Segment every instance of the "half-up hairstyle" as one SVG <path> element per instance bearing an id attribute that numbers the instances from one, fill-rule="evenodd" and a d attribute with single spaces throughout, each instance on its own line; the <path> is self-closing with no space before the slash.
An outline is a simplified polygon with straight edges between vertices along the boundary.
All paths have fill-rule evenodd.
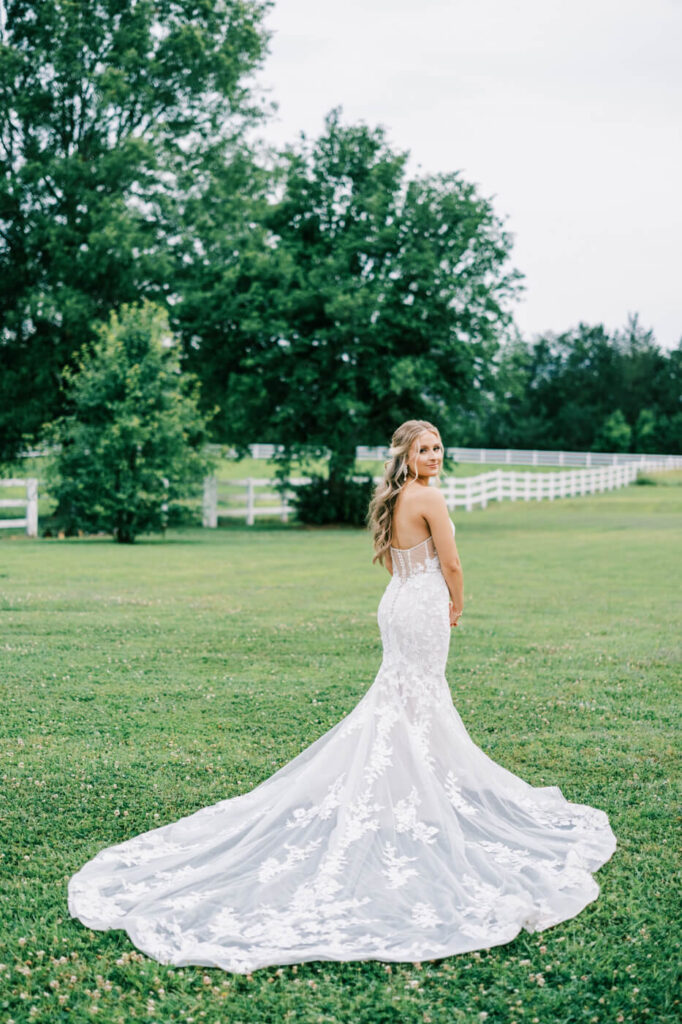
<path id="1" fill-rule="evenodd" d="M 373 536 L 374 552 L 373 562 L 383 563 L 392 541 L 392 525 L 394 508 L 399 494 L 403 487 L 414 475 L 409 468 L 409 458 L 415 441 L 423 433 L 429 431 L 434 433 L 440 438 L 439 430 L 427 420 L 408 420 L 399 426 L 392 436 L 388 460 L 385 462 L 383 478 L 377 485 L 368 509 L 367 522 Z"/>

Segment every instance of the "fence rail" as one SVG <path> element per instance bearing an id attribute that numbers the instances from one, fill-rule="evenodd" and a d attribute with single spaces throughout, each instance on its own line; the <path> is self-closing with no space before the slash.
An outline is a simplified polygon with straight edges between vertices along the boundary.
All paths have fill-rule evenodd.
<path id="1" fill-rule="evenodd" d="M 20 479 L 12 478 L 10 479 L 0 480 L 0 487 L 24 487 L 26 491 L 26 498 L 20 498 L 0 499 L 0 508 L 25 508 L 25 514 L 23 518 L 0 518 L 0 529 L 15 528 L 25 528 L 26 534 L 30 537 L 36 537 L 38 532 L 38 482 L 37 478 Z"/>
<path id="2" fill-rule="evenodd" d="M 682 455 L 546 450 L 450 447 L 446 452 L 455 462 L 466 463 L 521 466 L 520 465 L 587 468 L 604 465 L 637 464 L 649 468 L 682 469 Z M 380 446 L 357 446 L 356 459 L 364 461 L 385 461 L 389 448 Z M 281 445 L 259 443 L 248 446 L 251 457 L 258 460 L 269 460 L 279 451 L 283 450 Z M 21 457 L 26 458 L 44 457 L 58 450 L 58 446 L 26 450 Z M 234 457 L 235 451 L 220 444 L 209 444 L 206 449 L 214 455 L 226 454 Z"/>
<path id="3" fill-rule="evenodd" d="M 499 469 L 466 477 L 447 477 L 440 483 L 448 509 L 463 508 L 468 511 L 477 506 L 485 508 L 489 501 L 545 500 L 586 495 L 626 486 L 634 481 L 640 469 L 666 470 L 673 468 L 670 463 L 671 456 L 664 456 L 657 460 L 640 458 L 637 462 L 541 473 Z M 241 518 L 249 525 L 253 525 L 257 517 L 278 517 L 285 523 L 294 510 L 291 502 L 294 486 L 310 482 L 308 477 L 292 477 L 281 489 L 272 478 L 249 478 L 218 482 L 213 475 L 204 479 L 202 514 L 203 527 L 216 528 L 220 517 Z M 0 480 L 0 487 L 25 488 L 26 498 L 0 499 L 0 508 L 23 508 L 26 512 L 22 518 L 0 518 L 0 528 L 24 528 L 30 538 L 38 535 L 38 479 L 33 477 Z"/>
<path id="4" fill-rule="evenodd" d="M 544 450 L 451 447 L 447 449 L 448 456 L 458 463 L 467 463 L 522 466 L 522 465 L 588 468 L 599 466 L 636 464 L 641 466 L 671 469 L 682 468 L 682 455 Z M 356 459 L 363 461 L 384 461 L 388 456 L 388 447 L 357 446 Z M 250 449 L 251 458 L 270 460 L 281 447 L 274 444 L 252 444 Z M 210 446 L 217 452 L 221 446 Z"/>
<path id="5" fill-rule="evenodd" d="M 639 467 L 632 465 L 577 469 L 561 472 L 538 473 L 498 470 L 462 478 L 450 477 L 444 480 L 441 488 L 449 509 L 462 508 L 469 511 L 476 506 L 487 507 L 488 501 L 551 500 L 566 497 L 583 496 L 627 486 L 636 479 Z"/>
<path id="6" fill-rule="evenodd" d="M 626 486 L 634 482 L 642 463 L 607 466 L 542 473 L 498 470 L 467 477 L 446 477 L 440 485 L 449 509 L 462 508 L 469 511 L 478 506 L 485 508 L 489 501 L 548 500 L 592 494 Z M 251 526 L 259 516 L 277 516 L 286 522 L 293 511 L 290 486 L 281 495 L 271 478 L 248 478 L 217 483 L 215 476 L 204 480 L 203 525 L 210 528 L 216 528 L 220 517 L 242 518 Z M 666 469 L 670 467 L 662 463 L 646 463 L 646 469 Z M 289 480 L 288 485 L 307 483 L 310 478 L 300 477 Z"/>
<path id="7" fill-rule="evenodd" d="M 603 466 L 635 465 L 648 468 L 669 469 L 682 468 L 682 456 L 676 455 L 633 453 L 621 453 L 508 449 L 470 448 L 455 448 L 447 448 L 447 455 L 458 463 L 579 468 L 587 468 Z M 387 459 L 388 449 L 378 448 L 358 447 L 357 458 L 364 460 Z"/>
<path id="8" fill-rule="evenodd" d="M 293 495 L 293 486 L 310 482 L 310 477 L 299 477 L 291 478 L 286 486 L 280 490 L 276 486 L 276 482 L 270 478 L 249 478 L 219 482 L 212 476 L 204 479 L 202 518 L 203 527 L 213 528 L 217 527 L 219 517 L 244 518 L 247 525 L 253 525 L 257 516 L 279 517 L 283 522 L 287 522 L 290 515 L 294 510 L 290 502 Z"/>

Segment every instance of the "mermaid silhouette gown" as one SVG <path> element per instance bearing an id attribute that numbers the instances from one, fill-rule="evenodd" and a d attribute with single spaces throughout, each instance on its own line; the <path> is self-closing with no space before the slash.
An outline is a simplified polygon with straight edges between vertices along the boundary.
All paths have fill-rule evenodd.
<path id="1" fill-rule="evenodd" d="M 241 974 L 266 966 L 316 960 L 421 961 L 506 943 L 522 930 L 540 931 L 572 917 L 597 898 L 600 888 L 591 875 L 611 857 L 617 843 L 604 811 L 566 801 L 558 786 L 533 787 L 494 762 L 474 744 L 453 704 L 444 673 L 449 645 L 449 595 L 431 537 L 411 549 L 392 549 L 393 573 L 377 610 L 384 656 L 374 683 L 351 713 L 252 792 L 225 800 L 99 852 L 69 880 L 69 913 L 93 929 L 123 929 L 142 952 L 165 964 L 215 966 Z"/>

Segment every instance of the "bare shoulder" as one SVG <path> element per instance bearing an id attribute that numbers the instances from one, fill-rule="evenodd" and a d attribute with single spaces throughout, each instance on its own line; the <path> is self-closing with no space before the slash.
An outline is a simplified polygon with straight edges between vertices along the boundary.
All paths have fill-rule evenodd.
<path id="1" fill-rule="evenodd" d="M 414 496 L 412 508 L 416 513 L 424 518 L 430 525 L 433 529 L 434 522 L 439 520 L 446 516 L 449 516 L 445 499 L 442 493 L 438 489 L 430 487 L 424 487 L 419 489 L 421 493 Z"/>
<path id="2" fill-rule="evenodd" d="M 422 508 L 432 510 L 441 509 L 447 509 L 445 498 L 441 491 L 435 487 L 424 487 L 420 489 L 421 493 L 419 494 L 418 501 Z"/>

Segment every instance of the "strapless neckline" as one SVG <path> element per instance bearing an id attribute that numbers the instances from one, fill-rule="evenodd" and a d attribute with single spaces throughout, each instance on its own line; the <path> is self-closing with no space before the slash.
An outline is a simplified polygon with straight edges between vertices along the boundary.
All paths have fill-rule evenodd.
<path id="1" fill-rule="evenodd" d="M 429 536 L 417 544 L 412 546 L 408 548 L 396 548 L 391 545 L 391 550 L 393 551 L 406 553 L 415 549 L 426 543 L 432 539 L 432 535 Z"/>
<path id="2" fill-rule="evenodd" d="M 408 548 L 397 548 L 390 545 L 390 550 L 401 553 L 407 553 L 414 550 L 429 541 L 433 541 L 431 533 L 427 538 Z M 450 519 L 453 535 L 454 535 L 456 531 L 455 523 Z"/>

